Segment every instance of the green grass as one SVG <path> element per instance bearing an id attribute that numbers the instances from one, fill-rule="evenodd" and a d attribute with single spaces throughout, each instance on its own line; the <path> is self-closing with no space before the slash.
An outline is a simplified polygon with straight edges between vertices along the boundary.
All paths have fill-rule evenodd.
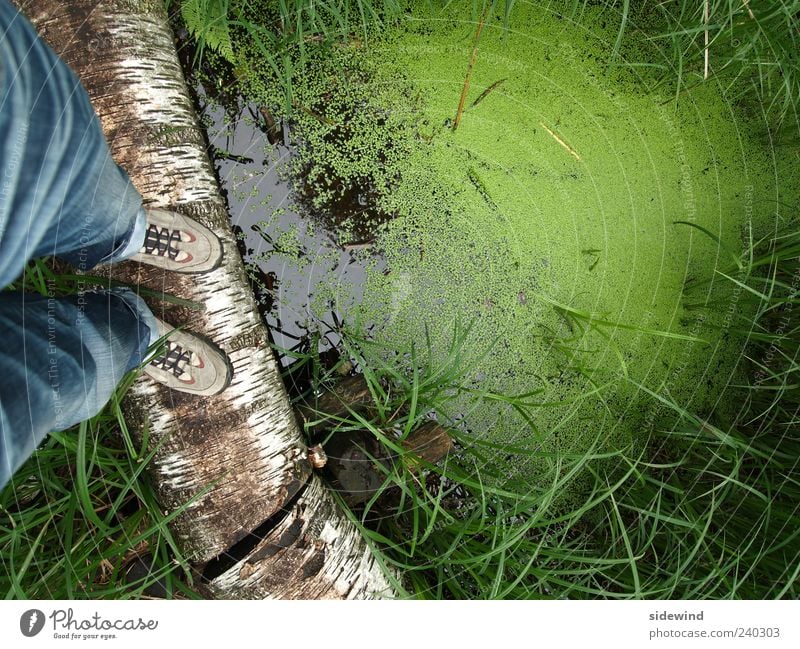
<path id="1" fill-rule="evenodd" d="M 153 593 L 176 598 L 197 597 L 191 589 L 192 577 L 167 525 L 181 510 L 163 514 L 145 472 L 158 448 L 150 443 L 146 429 L 137 444 L 128 429 L 120 404 L 137 373 L 133 372 L 127 375 L 107 405 L 98 415 L 70 429 L 52 433 L 0 493 L 0 594 L 7 599 L 143 598 Z M 74 291 L 77 282 L 102 282 L 101 278 L 55 274 L 48 265 L 40 261 L 32 264 L 15 287 L 31 291 L 64 293 Z"/>
<path id="2" fill-rule="evenodd" d="M 508 32 L 497 21 L 483 32 L 468 100 L 478 99 L 487 88 L 496 88 L 481 104 L 466 110 L 458 131 L 443 127 L 456 113 L 475 34 L 475 25 L 454 2 L 448 12 L 420 12 L 367 51 L 336 50 L 321 64 L 309 68 L 295 87 L 297 98 L 323 120 L 304 113 L 292 119 L 298 150 L 289 165 L 295 181 L 312 186 L 315 210 L 333 215 L 333 235 L 340 242 L 372 240 L 374 247 L 359 254 L 368 269 L 376 249 L 384 264 L 368 272 L 352 308 L 342 307 L 345 319 L 373 322 L 387 347 L 405 348 L 423 336 L 425 322 L 438 345 L 445 346 L 452 320 L 473 322 L 471 348 L 480 356 L 486 341 L 502 339 L 479 366 L 494 391 L 515 394 L 545 388 L 539 400 L 563 406 L 536 409 L 537 430 L 555 450 L 574 452 L 601 436 L 605 451 L 645 442 L 653 415 L 630 377 L 653 389 L 669 378 L 674 401 L 702 408 L 716 401 L 739 349 L 705 324 L 696 326 L 682 305 L 681 291 L 689 276 L 709 274 L 741 243 L 741 226 L 764 230 L 773 227 L 769 204 L 779 191 L 787 201 L 796 193 L 750 126 L 711 85 L 699 89 L 675 111 L 668 92 L 653 97 L 627 69 L 607 75 L 607 54 L 619 33 L 595 8 L 581 26 L 540 11 L 538 5 L 517 5 Z M 302 251 L 301 230 L 268 210 L 263 223 L 273 222 L 272 236 L 274 255 L 300 275 L 316 258 L 317 249 Z M 495 442 L 513 443 L 528 432 L 523 419 L 492 405 L 473 415 L 472 426 L 492 434 Z M 302 290 L 313 293 L 310 308 L 323 318 L 330 304 L 352 305 L 350 289 L 334 272 Z M 350 209 L 353 218 L 342 227 L 337 205 L 353 193 L 366 194 L 369 210 Z M 687 220 L 719 234 L 717 242 L 674 221 Z M 531 480 L 538 480 L 536 460 L 525 464 Z M 358 227 L 375 212 L 385 222 Z M 376 188 L 374 207 L 363 188 Z"/>
<path id="3" fill-rule="evenodd" d="M 376 314 L 385 317 L 387 304 L 408 308 L 414 343 L 397 344 L 398 318 L 381 345 L 354 328 L 344 331 L 345 347 L 369 381 L 375 401 L 372 411 L 328 419 L 334 433 L 366 429 L 402 458 L 401 440 L 432 414 L 452 426 L 460 447 L 443 466 L 427 467 L 424 481 L 409 457 L 387 472 L 385 492 L 399 501 L 390 512 L 375 498 L 365 511 L 350 512 L 385 565 L 400 569 L 402 595 L 418 597 L 790 598 L 798 595 L 798 384 L 796 292 L 797 235 L 789 231 L 775 244 L 747 246 L 742 256 L 739 224 L 764 230 L 785 222 L 768 179 L 757 170 L 759 155 L 785 159 L 794 149 L 763 152 L 760 136 L 779 125 L 791 136 L 797 128 L 797 8 L 792 2 L 709 2 L 706 20 L 704 2 L 542 2 L 542 16 L 528 8 L 532 24 L 549 26 L 514 56 L 512 33 L 485 30 L 472 90 L 498 88 L 452 136 L 441 125 L 454 114 L 473 37 L 481 3 L 450 3 L 451 15 L 408 28 L 420 42 L 419 52 L 397 40 L 401 72 L 388 84 L 381 78 L 354 114 L 341 109 L 337 100 L 359 95 L 358 83 L 332 84 L 359 54 L 322 48 L 302 62 L 305 73 L 294 77 L 293 99 L 305 108 L 291 118 L 306 147 L 299 154 L 303 167 L 356 182 L 377 159 L 382 172 L 394 163 L 408 177 L 407 152 L 384 146 L 387 120 L 398 119 L 390 134 L 411 123 L 415 139 L 442 146 L 420 147 L 415 169 L 422 182 L 406 186 L 407 203 L 387 172 L 376 186 L 389 177 L 386 212 L 408 208 L 406 222 L 430 217 L 431 228 L 398 227 L 389 273 L 373 277 L 387 291 L 377 291 Z M 506 394 L 471 381 L 486 357 L 506 373 L 521 355 L 478 349 L 466 330 L 439 333 L 435 346 L 420 341 L 421 316 L 436 312 L 443 294 L 493 318 L 476 340 L 496 337 L 503 323 L 498 307 L 520 314 L 520 320 L 539 322 L 531 304 L 538 300 L 556 320 L 548 330 L 524 329 L 524 340 L 540 335 L 550 363 L 575 370 L 579 379 L 551 371 L 547 378 L 580 386 L 571 394 L 594 409 L 570 420 L 531 386 L 523 393 Z M 598 309 L 547 295 L 534 283 L 514 286 L 513 250 L 474 270 L 483 253 L 508 245 L 505 225 L 494 240 L 486 235 L 501 219 L 478 220 L 479 213 L 498 211 L 505 217 L 522 208 L 518 224 L 528 223 L 537 209 L 545 213 L 534 232 L 536 240 L 552 237 L 551 249 L 598 253 L 566 267 L 587 265 L 575 291 L 595 298 L 603 289 L 592 284 L 614 262 L 626 287 L 617 303 Z M 601 153 L 616 133 L 631 170 L 653 168 L 652 193 L 671 192 L 657 209 L 643 202 L 641 240 L 658 239 L 632 270 L 626 220 L 609 218 L 591 240 L 572 241 L 593 214 L 620 211 L 613 195 L 621 179 Z M 530 167 L 547 160 L 556 171 L 574 164 L 567 146 L 545 148 L 528 136 L 549 113 L 562 120 L 560 134 L 578 149 L 600 187 L 579 188 L 578 177 L 539 174 L 543 185 L 528 206 L 510 186 L 520 175 L 504 173 L 526 159 L 513 148 L 537 146 Z M 259 61 L 267 44 L 244 57 L 240 91 L 260 105 L 274 105 L 281 75 Z M 417 73 L 424 90 L 404 94 L 429 107 L 423 118 L 400 101 L 376 129 L 358 122 L 351 140 L 342 141 L 336 128 L 380 112 L 381 102 Z M 486 429 L 464 427 L 472 411 L 489 405 L 514 416 L 514 441 L 486 440 Z M 709 208 L 692 233 L 681 215 L 685 200 L 675 158 L 688 152 L 697 201 Z M 567 22 L 554 22 L 553 12 L 572 18 L 575 30 L 585 26 L 590 57 L 559 60 L 556 51 Z M 703 409 L 694 400 L 712 366 L 702 343 L 707 333 L 718 335 L 728 356 Z M 641 111 L 631 124 L 606 122 L 595 132 L 597 114 L 620 115 L 617 102 L 604 103 L 605 88 L 618 98 L 633 87 L 636 94 L 620 105 Z M 499 56 L 481 67 L 485 55 L 503 55 L 536 66 L 528 94 L 514 95 L 514 68 Z M 656 365 L 654 344 L 667 370 L 644 378 L 632 359 L 632 343 L 642 345 L 644 361 Z M 748 224 L 742 218 L 741 180 L 754 169 L 754 215 Z M 635 444 L 597 431 L 613 422 L 644 429 Z M 579 426 L 589 444 L 537 444 L 543 434 L 568 436 Z M 634 313 L 637 291 L 643 305 L 657 302 L 670 316 L 646 328 L 649 309 Z M 440 270 L 444 278 L 427 304 L 403 303 L 416 290 L 428 290 Z M 667 276 L 652 260 L 676 260 L 670 293 L 653 294 Z M 297 359 L 311 365 L 317 388 L 330 380 L 312 353 Z M 561 227 L 555 216 L 566 201 L 580 225 Z M 518 106 L 535 107 L 521 134 L 500 141 L 527 114 Z M 603 79 L 607 85 L 578 96 L 584 77 Z M 464 151 L 470 162 L 461 178 L 451 150 Z M 607 191 L 598 205 L 582 210 L 578 199 Z M 432 36 L 448 43 L 436 57 L 426 58 Z M 546 95 L 548 73 L 569 98 Z M 675 124 L 647 121 L 659 111 L 657 100 Z M 647 127 L 649 137 L 638 146 L 630 126 Z M 587 108 L 588 122 L 581 125 L 570 103 Z M 325 306 L 337 296 L 323 289 L 314 294 Z M 460 212 L 470 215 L 457 223 L 466 234 L 447 229 Z M 681 355 L 699 368 L 682 376 Z M 634 192 L 644 190 L 641 174 L 629 183 Z M 639 103 L 643 81 L 655 93 Z M 769 126 L 750 139 L 754 121 Z M 747 172 L 733 170 L 732 160 L 746 163 Z M 535 480 L 521 470 L 535 464 Z M 638 411 L 656 414 L 639 422 Z M 693 257 L 684 257 L 689 236 Z M 413 273 L 424 265 L 424 281 Z M 504 113 L 507 97 L 517 101 Z M 376 157 L 371 146 L 390 154 Z M 703 313 L 702 327 L 691 318 Z M 595 345 L 582 344 L 589 332 Z"/>
<path id="4" fill-rule="evenodd" d="M 797 597 L 800 586 L 798 567 L 800 563 L 800 433 L 800 313 L 796 309 L 800 284 L 800 234 L 796 224 L 775 236 L 747 247 L 739 261 L 726 271 L 716 272 L 726 280 L 728 290 L 738 290 L 750 316 L 733 320 L 730 332 L 748 341 L 745 363 L 748 380 L 725 395 L 742 405 L 733 417 L 725 421 L 707 421 L 697 414 L 680 412 L 682 425 L 663 433 L 659 453 L 672 449 L 678 463 L 666 492 L 657 485 L 650 485 L 641 503 L 652 503 L 641 520 L 657 520 L 653 512 L 679 512 L 683 520 L 690 523 L 683 538 L 676 534 L 657 537 L 659 556 L 693 551 L 693 562 L 708 567 L 702 571 L 685 571 L 690 578 L 687 596 L 738 597 Z M 652 396 L 666 401 L 664 394 Z M 713 302 L 706 308 L 718 308 Z"/>
<path id="5" fill-rule="evenodd" d="M 551 454 L 549 479 L 535 485 L 517 479 L 519 464 L 542 452 L 533 445 L 529 449 L 490 444 L 461 426 L 451 408 L 455 394 L 466 391 L 475 400 L 504 400 L 526 413 L 531 395 L 507 397 L 464 385 L 467 330 L 456 328 L 444 362 L 433 366 L 425 362 L 431 350 L 372 350 L 366 363 L 363 349 L 375 343 L 345 332 L 345 357 L 361 368 L 375 399 L 369 415 L 355 413 L 326 419 L 332 435 L 348 430 L 368 430 L 400 458 L 387 473 L 383 489 L 364 508 L 350 512 L 384 565 L 399 570 L 403 577 L 398 586 L 401 596 L 429 598 L 703 598 L 726 599 L 796 598 L 800 593 L 800 313 L 796 309 L 800 287 L 800 232 L 790 231 L 772 241 L 750 247 L 733 268 L 745 272 L 738 281 L 757 315 L 733 326 L 736 335 L 750 338 L 748 366 L 752 380 L 726 394 L 745 403 L 732 422 L 711 421 L 681 408 L 664 393 L 642 389 L 677 415 L 672 426 L 655 428 L 644 451 L 634 457 L 624 450 L 602 454 L 591 448 L 579 455 Z M 458 447 L 441 466 L 427 466 L 421 471 L 399 442 L 434 413 L 440 423 L 451 425 Z M 300 354 L 291 374 L 312 363 L 313 390 L 325 385 L 334 373 L 322 371 L 314 354 Z M 566 506 L 558 496 L 578 480 L 585 494 L 582 504 Z M 394 504 L 382 506 L 381 493 Z"/>
<path id="6" fill-rule="evenodd" d="M 272 74 L 283 98 L 283 108 L 290 113 L 293 109 L 293 82 L 307 61 L 307 49 L 346 43 L 350 40 L 367 40 L 372 32 L 395 19 L 400 11 L 398 0 L 279 0 L 180 0 L 178 4 L 182 21 L 197 43 L 195 64 L 198 65 L 204 56 L 209 56 L 218 65 L 231 65 L 235 77 L 242 79 L 250 75 L 252 67 L 266 66 Z"/>
<path id="7" fill-rule="evenodd" d="M 788 122 L 791 130 L 797 129 L 800 100 L 800 0 L 669 0 L 632 3 L 628 0 L 558 0 L 542 3 L 543 11 L 558 11 L 579 23 L 590 6 L 604 6 L 619 27 L 611 49 L 610 64 L 660 70 L 660 82 L 673 87 L 677 100 L 683 91 L 707 80 L 718 81 L 728 88 L 730 100 L 750 99 L 778 125 Z M 306 45 L 323 42 L 328 45 L 363 38 L 397 19 L 408 7 L 402 0 L 330 0 L 324 3 L 307 0 L 166 0 L 167 6 L 178 6 L 184 24 L 197 42 L 198 58 L 207 53 L 219 55 L 236 69 L 238 74 L 246 75 L 256 56 L 270 66 L 285 95 L 287 110 L 291 110 L 293 81 L 306 60 Z M 643 36 L 654 43 L 658 56 L 653 60 L 643 60 L 625 42 Z M 491 3 L 491 13 L 500 16 L 507 27 L 517 4 L 516 0 L 497 0 Z M 473 0 L 463 3 L 477 22 L 485 3 Z M 455 4 L 451 1 L 429 3 L 444 6 Z"/>
<path id="8" fill-rule="evenodd" d="M 670 415 L 656 420 L 643 446 L 608 449 L 594 444 L 575 453 L 541 448 L 534 413 L 543 407 L 537 392 L 506 395 L 467 380 L 481 360 L 469 346 L 469 329 L 456 326 L 443 352 L 428 341 L 400 350 L 383 347 L 356 330 L 344 331 L 345 354 L 357 362 L 372 389 L 374 405 L 367 414 L 354 412 L 327 420 L 332 433 L 366 429 L 401 458 L 386 475 L 384 490 L 393 504 L 387 509 L 376 496 L 366 509 L 349 512 L 385 567 L 401 570 L 400 595 L 424 598 L 799 598 L 800 594 L 800 305 L 800 235 L 796 227 L 747 246 L 741 256 L 728 242 L 715 277 L 696 277 L 683 294 L 688 313 L 711 314 L 721 333 L 745 344 L 740 384 L 727 387 L 720 399 L 739 406 L 708 413 L 687 411 L 665 385 L 644 385 L 625 375 L 633 388 Z M 53 434 L 0 494 L 0 593 L 9 598 L 139 597 L 158 580 L 172 597 L 193 596 L 189 571 L 167 528 L 170 517 L 161 514 L 144 471 L 154 452 L 146 438 L 137 445 L 128 432 L 119 404 L 131 375 L 101 414 L 69 431 Z M 685 90 L 703 82 L 705 29 L 709 29 L 709 73 L 729 88 L 731 98 L 749 102 L 784 126 L 797 123 L 798 77 L 796 71 L 797 3 L 787 2 L 750 3 L 728 2 L 709 2 L 709 21 L 703 20 L 703 2 L 655 3 L 672 28 L 649 34 L 664 57 L 653 64 L 662 84 L 671 84 L 679 102 Z M 223 0 L 205 4 L 206 16 L 251 40 L 247 56 L 264 55 L 276 76 L 291 88 L 302 43 L 325 34 L 354 34 L 392 8 L 366 14 L 361 3 L 280 5 L 279 16 L 301 16 L 280 30 L 254 24 Z M 452 429 L 458 447 L 442 465 L 422 467 L 402 449 L 401 440 L 432 415 Z M 515 444 L 493 442 L 463 424 L 465 414 L 490 402 L 514 411 L 531 434 Z M 611 57 L 615 65 L 637 65 L 625 43 L 645 4 L 611 0 L 605 4 L 620 19 Z M 224 45 L 225 31 L 208 23 L 192 31 L 217 55 L 238 57 Z M 638 329 L 637 325 L 578 311 L 571 314 L 574 326 Z M 298 354 L 292 374 L 310 365 L 315 389 L 332 381 L 315 354 Z M 60 279 L 38 263 L 25 278 L 27 289 L 47 291 L 47 280 Z M 131 584 L 123 577 L 130 563 L 144 554 L 153 558 L 146 576 Z M 519 466 L 534 459 L 540 468 L 537 482 L 520 478 Z M 728 323 L 724 309 L 734 292 L 739 305 Z M 587 3 L 577 1 L 565 4 L 577 21 Z M 71 290 L 78 279 L 62 276 L 62 289 Z M 561 497 L 566 492 L 583 494 L 579 502 Z M 243 2 L 235 5 L 243 13 L 257 5 Z M 587 389 L 585 398 L 601 398 Z"/>
<path id="9" fill-rule="evenodd" d="M 402 355 L 383 349 L 381 364 L 363 365 L 363 350 L 373 343 L 353 335 L 346 336 L 346 355 L 360 363 L 376 401 L 369 416 L 354 413 L 329 420 L 334 433 L 351 429 L 368 430 L 404 459 L 387 474 L 385 488 L 394 490 L 395 509 L 386 512 L 375 497 L 366 510 L 350 513 L 384 564 L 402 571 L 401 596 L 431 598 L 628 598 L 796 598 L 800 593 L 800 519 L 798 412 L 800 321 L 796 309 L 800 276 L 800 234 L 791 231 L 769 242 L 753 245 L 725 275 L 732 277 L 741 264 L 745 299 L 752 300 L 758 316 L 734 327 L 738 335 L 749 336 L 754 381 L 743 388 L 749 396 L 735 421 L 723 426 L 679 409 L 665 394 L 650 394 L 678 412 L 679 425 L 654 432 L 646 453 L 628 458 L 625 452 L 551 456 L 551 480 L 535 487 L 515 480 L 516 466 L 538 449 L 492 445 L 462 428 L 449 408 L 455 393 L 468 393 L 473 401 L 502 400 L 526 412 L 532 395 L 502 396 L 462 382 L 472 356 L 464 352 L 469 329 L 456 327 L 444 362 L 430 367 L 426 345 Z M 102 414 L 70 431 L 53 434 L 0 495 L 0 541 L 4 558 L 0 590 L 10 598 L 137 597 L 157 579 L 166 584 L 168 596 L 191 596 L 179 556 L 142 472 L 153 453 L 130 439 L 118 406 L 131 376 Z M 459 447 L 442 466 L 419 469 L 398 443 L 432 413 L 453 429 Z M 156 557 L 151 572 L 137 583 L 126 584 L 122 573 L 132 558 L 146 552 Z M 592 480 L 582 505 L 565 509 L 558 496 L 571 483 L 588 474 Z M 317 387 L 331 381 L 313 354 L 304 354 L 291 369 L 294 374 L 310 363 Z M 29 274 L 29 285 L 50 277 L 45 266 L 35 266 Z"/>
<path id="10" fill-rule="evenodd" d="M 615 64 L 649 68 L 658 71 L 658 83 L 672 87 L 677 102 L 688 89 L 705 82 L 720 83 L 731 101 L 743 101 L 759 113 L 763 112 L 775 126 L 787 126 L 791 135 L 796 137 L 800 113 L 800 3 L 796 0 L 678 0 L 631 2 L 627 0 L 602 0 L 597 4 L 583 0 L 565 0 L 550 4 L 578 21 L 590 5 L 604 5 L 618 25 L 618 34 L 611 53 Z M 659 56 L 650 60 L 642 60 L 635 51 L 626 47 L 626 40 L 636 41 L 642 35 L 651 40 Z"/>

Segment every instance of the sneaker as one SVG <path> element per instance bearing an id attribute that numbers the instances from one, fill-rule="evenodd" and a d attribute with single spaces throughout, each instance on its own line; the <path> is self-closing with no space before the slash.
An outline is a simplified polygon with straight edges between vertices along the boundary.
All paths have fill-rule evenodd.
<path id="1" fill-rule="evenodd" d="M 161 354 L 144 367 L 144 372 L 157 381 L 175 390 L 205 396 L 214 395 L 223 392 L 230 382 L 232 370 L 226 355 L 214 345 L 203 340 L 195 335 L 176 329 L 158 319 L 159 337 L 166 337 L 164 350 Z"/>
<path id="2" fill-rule="evenodd" d="M 130 258 L 139 262 L 160 267 L 170 271 L 186 273 L 201 273 L 210 271 L 218 267 L 222 259 L 222 244 L 214 233 L 194 220 L 179 213 L 158 209 L 146 208 L 147 227 L 144 245 L 138 253 Z"/>

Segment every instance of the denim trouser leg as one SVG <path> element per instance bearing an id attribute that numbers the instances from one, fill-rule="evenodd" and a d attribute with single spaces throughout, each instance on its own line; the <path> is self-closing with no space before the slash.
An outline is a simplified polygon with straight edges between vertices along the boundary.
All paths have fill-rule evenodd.
<path id="1" fill-rule="evenodd" d="M 31 24 L 6 0 L 0 0 L 0 289 L 19 277 L 29 259 L 47 255 L 60 256 L 83 271 L 99 263 L 125 259 L 139 250 L 144 239 L 145 222 L 141 199 L 125 173 L 114 163 L 86 93 L 74 73 L 39 39 Z M 68 298 L 43 297 L 7 291 L 0 293 L 0 488 L 51 429 L 63 429 L 97 413 L 106 403 L 125 371 L 141 363 L 150 341 L 158 335 L 153 314 L 132 291 L 122 289 L 107 293 L 88 293 Z"/>
<path id="2" fill-rule="evenodd" d="M 151 329 L 136 309 L 147 309 L 133 292 L 127 290 L 121 295 L 97 292 L 56 299 L 43 296 L 8 291 L 0 293 L 0 332 L 9 352 L 2 352 L 0 372 L 0 486 L 4 485 L 50 431 L 65 429 L 96 414 L 103 407 L 126 372 L 137 366 L 142 359 L 152 338 Z"/>

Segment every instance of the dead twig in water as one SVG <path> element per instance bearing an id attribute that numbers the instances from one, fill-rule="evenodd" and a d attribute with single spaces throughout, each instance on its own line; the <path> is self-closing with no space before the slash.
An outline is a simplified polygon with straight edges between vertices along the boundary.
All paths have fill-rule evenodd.
<path id="1" fill-rule="evenodd" d="M 283 137 L 282 128 L 280 123 L 266 106 L 259 106 L 257 110 L 261 118 L 258 122 L 263 122 L 262 130 L 264 131 L 271 145 L 279 142 L 283 144 Z M 254 118 L 258 119 L 251 109 L 250 111 Z"/>
<path id="2" fill-rule="evenodd" d="M 292 105 L 293 107 L 302 111 L 311 117 L 324 124 L 335 127 L 340 126 L 332 120 L 297 102 L 293 100 Z"/>
<path id="3" fill-rule="evenodd" d="M 505 82 L 507 78 L 503 78 L 496 81 L 485 89 L 471 104 L 467 110 L 470 110 L 475 107 L 493 91 Z"/>
<path id="4" fill-rule="evenodd" d="M 235 154 L 215 146 L 211 145 L 211 152 L 214 159 L 226 160 L 243 164 L 253 164 L 254 160 L 249 157 Z"/>
<path id="5" fill-rule="evenodd" d="M 579 161 L 581 161 L 581 157 L 579 155 L 575 150 L 553 131 L 547 127 L 544 123 L 540 121 L 539 123 L 542 128 L 573 156 Z"/>
<path id="6" fill-rule="evenodd" d="M 341 244 L 343 251 L 349 252 L 372 248 L 375 242 L 374 237 L 366 240 L 357 241 Z"/>
<path id="7" fill-rule="evenodd" d="M 703 21 L 705 26 L 704 33 L 704 80 L 707 80 L 709 75 L 709 32 L 708 28 L 709 22 L 709 0 L 705 0 L 703 15 Z"/>
<path id="8" fill-rule="evenodd" d="M 471 54 L 459 103 L 452 129 L 454 132 L 458 128 L 463 114 L 466 97 L 469 87 L 472 71 L 476 60 L 478 44 L 484 27 L 490 5 L 488 1 L 483 10 L 481 18 L 476 31 L 473 47 Z"/>

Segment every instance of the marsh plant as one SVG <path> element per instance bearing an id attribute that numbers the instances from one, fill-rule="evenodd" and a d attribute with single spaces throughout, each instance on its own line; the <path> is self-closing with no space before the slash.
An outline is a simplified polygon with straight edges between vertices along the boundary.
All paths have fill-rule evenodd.
<path id="1" fill-rule="evenodd" d="M 241 1 L 226 7 L 227 45 L 207 44 L 239 94 L 286 123 L 294 152 L 288 169 L 300 213 L 329 213 L 337 242 L 363 244 L 386 261 L 380 272 L 368 273 L 361 301 L 335 333 L 372 390 L 373 409 L 323 417 L 333 436 L 364 430 L 403 460 L 386 469 L 383 489 L 351 514 L 386 566 L 400 569 L 399 592 L 414 597 L 793 597 L 797 595 L 797 296 L 796 173 L 798 8 L 794 2 L 698 1 L 403 2 L 354 13 L 352 2 L 334 2 L 312 15 L 302 6 Z M 431 418 L 452 430 L 456 447 L 442 463 L 422 466 L 403 450 L 402 440 Z M 332 382 L 312 346 L 296 356 L 293 373 L 313 367 L 313 391 Z M 339 301 L 333 276 L 312 287 L 323 311 Z M 202 43 L 202 20 L 185 23 Z"/>
<path id="2" fill-rule="evenodd" d="M 318 414 L 330 436 L 363 431 L 401 461 L 383 466 L 382 486 L 363 504 L 347 509 L 403 596 L 427 598 L 797 598 L 800 594 L 800 421 L 800 236 L 797 229 L 798 28 L 800 4 L 792 0 L 729 0 L 481 2 L 174 0 L 170 4 L 196 42 L 194 69 L 219 91 L 285 124 L 294 154 L 287 169 L 301 213 L 329 215 L 337 244 L 364 244 L 358 255 L 380 255 L 386 266 L 366 276 L 363 299 L 338 328 L 342 357 L 362 374 L 372 395 L 370 409 Z M 8 559 L 0 588 L 8 597 L 129 596 L 159 584 L 168 596 L 191 596 L 191 578 L 143 472 L 153 453 L 131 439 L 119 403 L 126 386 L 99 417 L 51 437 L 0 495 L 0 548 Z M 427 465 L 405 449 L 402 441 L 432 419 L 451 431 L 455 447 L 443 461 Z M 325 390 L 338 378 L 312 344 L 293 354 L 287 382 L 304 373 L 312 378 L 303 391 Z M 35 265 L 24 278 L 28 290 L 74 290 L 77 279 Z M 338 300 L 336 278 L 324 277 L 317 293 L 322 310 Z M 125 578 L 130 563 L 151 557 L 132 587 Z"/>
<path id="3" fill-rule="evenodd" d="M 672 88 L 677 102 L 681 95 L 698 84 L 710 81 L 723 84 L 730 101 L 747 101 L 756 111 L 764 111 L 774 123 L 786 125 L 791 133 L 796 133 L 800 98 L 800 72 L 798 54 L 800 43 L 800 3 L 793 0 L 669 0 L 665 2 L 631 2 L 627 0 L 605 0 L 599 3 L 620 13 L 618 33 L 612 55 L 617 56 L 622 51 L 627 30 L 645 29 L 660 56 L 652 61 L 629 60 L 622 65 L 651 66 L 660 71 L 659 82 Z M 569 12 L 571 16 L 578 16 L 591 3 L 573 0 Z"/>
<path id="4" fill-rule="evenodd" d="M 610 49 L 609 64 L 650 68 L 660 71 L 659 82 L 672 88 L 677 101 L 681 94 L 695 85 L 713 79 L 726 84 L 731 100 L 753 98 L 757 110 L 763 110 L 778 123 L 788 122 L 791 130 L 797 125 L 800 82 L 798 71 L 800 4 L 795 0 L 679 0 L 632 2 L 628 0 L 551 0 L 541 3 L 541 13 L 559 13 L 579 25 L 587 13 L 600 6 L 609 20 L 617 23 L 617 32 Z M 207 52 L 219 55 L 246 76 L 251 66 L 266 63 L 283 89 L 287 110 L 291 108 L 292 87 L 309 51 L 322 43 L 326 46 L 365 40 L 410 12 L 414 4 L 401 0 L 348 0 L 275 2 L 271 0 L 168 0 L 167 6 L 177 6 L 186 27 L 199 44 L 198 57 Z M 500 18 L 507 29 L 519 0 L 470 1 L 461 3 L 475 22 Z M 646 60 L 639 58 L 635 48 L 629 48 L 627 41 L 635 42 L 643 38 L 652 42 L 656 56 Z M 443 7 L 456 3 L 440 2 Z"/>
<path id="5" fill-rule="evenodd" d="M 393 20 L 401 12 L 397 0 L 333 0 L 329 2 L 317 2 L 313 0 L 295 0 L 276 2 L 272 0 L 180 0 L 177 4 L 185 26 L 198 43 L 197 58 L 217 55 L 235 68 L 237 76 L 246 78 L 264 68 L 277 83 L 283 96 L 282 106 L 290 111 L 293 101 L 293 85 L 308 60 L 308 55 L 321 47 L 326 48 L 368 38 L 371 33 Z"/>
<path id="6" fill-rule="evenodd" d="M 395 584 L 401 595 L 426 598 L 539 598 L 543 597 L 666 598 L 797 598 L 800 586 L 800 484 L 797 479 L 800 460 L 798 380 L 800 376 L 800 323 L 796 308 L 800 287 L 800 234 L 791 230 L 748 248 L 734 266 L 718 273 L 731 283 L 718 291 L 741 288 L 755 315 L 731 324 L 731 333 L 748 340 L 747 383 L 732 387 L 726 397 L 742 404 L 732 420 L 709 419 L 680 407 L 664 392 L 644 391 L 673 414 L 652 428 L 645 447 L 636 454 L 629 449 L 602 452 L 595 446 L 578 453 L 548 453 L 534 442 L 525 447 L 493 444 L 480 432 L 465 427 L 463 413 L 452 410 L 455 396 L 467 393 L 470 402 L 499 401 L 529 416 L 539 406 L 534 395 L 501 395 L 464 381 L 470 356 L 463 347 L 469 330 L 456 327 L 445 357 L 430 365 L 431 350 L 369 350 L 375 343 L 345 334 L 345 358 L 362 369 L 375 401 L 369 416 L 354 410 L 328 419 L 333 434 L 364 429 L 405 460 L 385 469 L 385 483 L 366 504 L 350 513 L 386 567 L 398 569 L 403 578 Z M 402 445 L 402 440 L 431 417 L 450 428 L 457 448 L 439 465 L 421 465 Z M 325 385 L 335 373 L 322 370 L 315 354 L 303 354 L 292 372 L 312 363 L 315 389 Z M 519 467 L 535 458 L 550 469 L 535 485 L 524 479 Z M 577 485 L 583 497 L 578 501 L 562 498 Z M 388 494 L 391 506 L 381 504 Z"/>

